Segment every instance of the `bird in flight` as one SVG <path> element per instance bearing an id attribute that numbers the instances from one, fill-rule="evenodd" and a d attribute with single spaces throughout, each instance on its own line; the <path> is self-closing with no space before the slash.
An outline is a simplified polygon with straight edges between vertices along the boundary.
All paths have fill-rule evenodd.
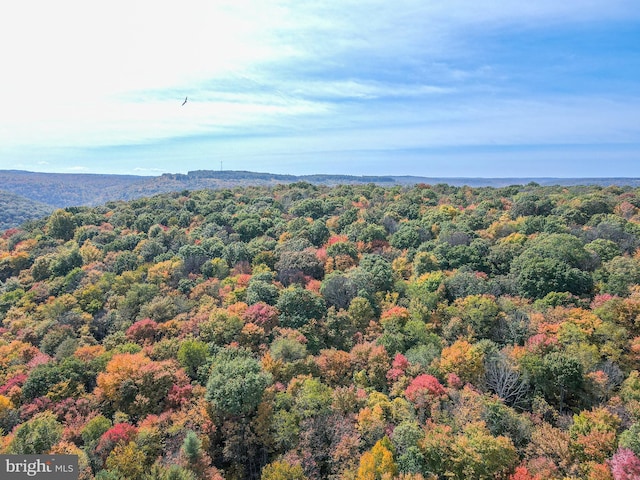
<path id="1" fill-rule="evenodd" d="M 184 102 L 183 100 L 182 106 L 184 106 L 187 102 L 187 98 L 189 97 L 185 97 Z"/>

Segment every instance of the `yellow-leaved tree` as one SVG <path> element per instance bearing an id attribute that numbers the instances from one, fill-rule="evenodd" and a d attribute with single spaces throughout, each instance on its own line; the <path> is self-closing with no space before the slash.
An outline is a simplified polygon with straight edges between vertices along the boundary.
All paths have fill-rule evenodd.
<path id="1" fill-rule="evenodd" d="M 385 436 L 377 442 L 371 449 L 362 455 L 357 473 L 356 480 L 391 480 L 397 475 L 398 471 L 393 452 L 394 448 L 389 438 Z"/>

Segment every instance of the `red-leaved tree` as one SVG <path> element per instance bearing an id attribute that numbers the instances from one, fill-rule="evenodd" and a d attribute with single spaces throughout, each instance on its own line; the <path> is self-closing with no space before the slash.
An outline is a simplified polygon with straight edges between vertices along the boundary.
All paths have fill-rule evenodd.
<path id="1" fill-rule="evenodd" d="M 640 460 L 631 449 L 624 448 L 620 448 L 613 456 L 610 461 L 611 469 L 613 476 L 615 480 L 636 480 L 640 478 Z"/>

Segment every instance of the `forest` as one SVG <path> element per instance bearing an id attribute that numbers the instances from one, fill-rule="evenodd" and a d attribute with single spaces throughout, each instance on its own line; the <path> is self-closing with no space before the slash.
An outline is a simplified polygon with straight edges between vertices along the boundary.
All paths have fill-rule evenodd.
<path id="1" fill-rule="evenodd" d="M 328 186 L 299 182 L 280 185 L 176 192 L 89 207 L 69 207 L 0 233 L 0 454 L 77 454 L 82 480 L 315 479 L 376 480 L 551 480 L 555 479 L 628 480 L 640 478 L 640 189 L 628 186 L 543 186 L 533 183 L 495 188 L 430 184 L 383 186 L 372 184 Z"/>
<path id="2" fill-rule="evenodd" d="M 363 184 L 372 183 L 389 185 L 398 184 L 415 184 L 425 181 L 422 177 L 357 176 L 351 175 L 289 175 L 232 170 L 199 170 L 183 173 L 165 173 L 155 176 L 75 173 L 55 173 L 14 170 L 0 170 L 0 195 L 16 194 L 49 207 L 49 214 L 55 208 L 65 208 L 71 206 L 94 206 L 103 204 L 109 201 L 128 200 L 187 189 L 192 190 L 244 187 L 249 186 L 273 186 L 279 184 L 288 184 L 300 181 L 316 184 L 334 185 L 339 184 Z M 35 217 L 24 218 L 18 207 L 15 218 L 11 219 L 15 206 L 5 200 L 4 209 L 5 224 L 12 220 L 10 227 L 17 226 L 27 219 Z M 476 182 L 505 181 L 496 179 L 475 179 Z M 614 179 L 601 179 L 606 183 L 611 183 Z M 633 185 L 637 180 L 627 179 Z M 3 230 L 8 227 L 0 226 Z"/>
<path id="3" fill-rule="evenodd" d="M 0 231 L 17 226 L 27 221 L 42 218 L 52 213 L 55 208 L 51 206 L 14 194 L 0 190 Z"/>
<path id="4" fill-rule="evenodd" d="M 6 197 L 15 194 L 33 201 L 37 209 L 44 207 L 48 210 L 42 216 L 51 212 L 56 208 L 65 208 L 71 206 L 92 206 L 101 205 L 109 201 L 128 200 L 184 190 L 223 189 L 258 186 L 271 187 L 280 184 L 303 182 L 321 186 L 332 186 L 348 184 L 375 184 L 385 186 L 413 186 L 420 183 L 480 187 L 503 187 L 518 183 L 536 182 L 542 185 L 557 185 L 572 186 L 584 184 L 601 186 L 622 185 L 640 187 L 640 178 L 540 178 L 522 179 L 500 178 L 438 178 L 414 176 L 390 176 L 327 174 L 298 175 L 265 173 L 239 170 L 197 170 L 184 173 L 165 173 L 155 176 L 109 174 L 33 172 L 20 170 L 0 170 L 0 204 L 2 208 L 0 230 L 15 227 L 27 220 L 37 218 L 40 212 L 25 216 L 24 200 L 13 199 L 9 201 Z"/>

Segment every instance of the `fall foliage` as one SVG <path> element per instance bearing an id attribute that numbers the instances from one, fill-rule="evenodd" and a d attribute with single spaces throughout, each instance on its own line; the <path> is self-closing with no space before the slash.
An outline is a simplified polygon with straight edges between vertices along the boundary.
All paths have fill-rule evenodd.
<path id="1" fill-rule="evenodd" d="M 631 187 L 541 187 L 535 184 L 497 188 L 468 188 L 439 185 L 396 186 L 356 185 L 319 186 L 301 182 L 277 186 L 179 192 L 92 207 L 70 207 L 0 234 L 0 453 L 77 453 L 84 480 L 221 479 L 507 479 L 511 480 L 632 479 L 640 476 L 640 193 Z"/>

